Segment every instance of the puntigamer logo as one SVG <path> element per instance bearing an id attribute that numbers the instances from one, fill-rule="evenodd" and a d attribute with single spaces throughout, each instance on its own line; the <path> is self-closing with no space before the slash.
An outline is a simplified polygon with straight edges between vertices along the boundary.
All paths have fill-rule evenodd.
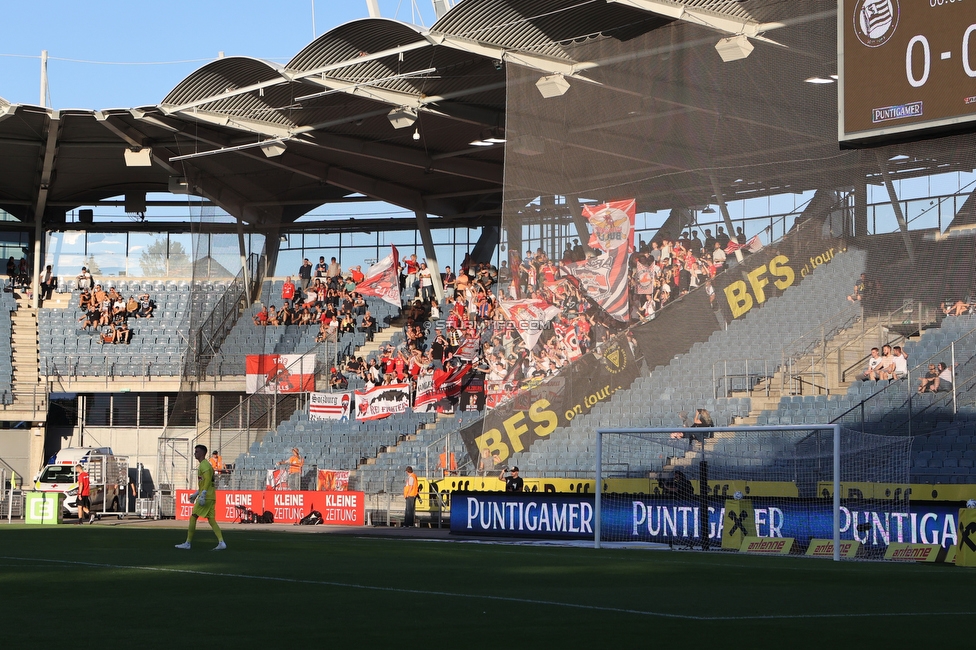
<path id="1" fill-rule="evenodd" d="M 860 42 L 867 47 L 874 48 L 885 44 L 893 35 L 897 28 L 900 14 L 899 0 L 856 0 L 853 19 L 854 32 Z"/>

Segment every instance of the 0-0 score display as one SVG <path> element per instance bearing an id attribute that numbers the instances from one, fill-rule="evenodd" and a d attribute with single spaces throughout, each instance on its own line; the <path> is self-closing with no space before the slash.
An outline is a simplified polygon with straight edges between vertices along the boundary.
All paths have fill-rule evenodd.
<path id="1" fill-rule="evenodd" d="M 840 0 L 838 20 L 839 41 L 838 52 L 840 90 L 839 113 L 839 137 L 842 142 L 869 144 L 906 133 L 951 127 L 961 128 L 971 121 L 976 130 L 976 0 Z"/>

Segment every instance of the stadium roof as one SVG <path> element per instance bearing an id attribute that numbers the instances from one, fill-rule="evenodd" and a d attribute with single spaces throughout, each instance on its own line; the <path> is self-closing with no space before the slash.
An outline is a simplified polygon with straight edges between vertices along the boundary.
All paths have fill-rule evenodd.
<path id="1" fill-rule="evenodd" d="M 59 228 L 66 211 L 127 193 L 181 191 L 204 197 L 255 227 L 271 229 L 293 221 L 324 203 L 354 200 L 365 196 L 439 216 L 440 225 L 497 224 L 502 202 L 506 101 L 506 64 L 516 64 L 547 75 L 593 80 L 600 63 L 573 59 L 574 44 L 606 38 L 628 39 L 680 20 L 697 27 L 710 37 L 744 33 L 759 41 L 795 16 L 794 3 L 756 0 L 464 0 L 428 29 L 382 18 L 357 19 L 319 36 L 284 66 L 248 57 L 221 58 L 194 71 L 156 105 L 110 110 L 59 110 L 0 101 L 0 207 L 26 222 L 43 212 L 45 228 Z M 741 148 L 750 128 L 778 128 L 773 122 L 743 120 L 726 146 Z M 125 152 L 151 148 L 152 166 L 126 166 Z M 836 151 L 836 132 L 800 134 Z M 836 20 L 829 8 L 817 18 L 826 24 Z M 778 94 L 777 102 L 794 102 L 788 91 Z M 778 80 L 800 90 L 802 79 Z M 770 110 L 762 120 L 777 120 L 779 110 Z"/>

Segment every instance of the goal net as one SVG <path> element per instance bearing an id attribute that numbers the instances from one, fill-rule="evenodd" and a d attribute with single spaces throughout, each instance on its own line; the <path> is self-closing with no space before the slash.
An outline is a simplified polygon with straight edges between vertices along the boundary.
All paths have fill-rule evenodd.
<path id="1" fill-rule="evenodd" d="M 890 542 L 914 542 L 909 505 L 911 438 L 865 434 L 835 425 L 809 427 L 798 428 L 780 426 L 668 429 L 598 430 L 597 435 L 596 546 L 608 542 L 656 542 L 678 547 L 775 553 L 807 553 L 832 557 L 867 558 L 882 556 Z"/>

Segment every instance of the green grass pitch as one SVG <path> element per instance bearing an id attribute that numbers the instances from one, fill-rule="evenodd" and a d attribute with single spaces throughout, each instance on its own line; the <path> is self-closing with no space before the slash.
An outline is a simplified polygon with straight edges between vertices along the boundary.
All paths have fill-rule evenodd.
<path id="1" fill-rule="evenodd" d="M 128 526 L 61 527 L 54 529 L 14 526 L 0 528 L 0 638 L 4 647 L 76 647 L 73 639 L 138 647 L 186 647 L 209 635 L 212 647 L 313 647 L 343 643 L 372 647 L 417 643 L 464 647 L 509 646 L 628 648 L 675 644 L 668 647 L 796 648 L 873 647 L 883 641 L 901 649 L 953 642 L 974 615 L 974 571 L 957 567 L 861 563 L 709 553 L 464 543 L 328 534 L 290 534 L 243 527 L 227 527 L 228 552 L 212 552 L 213 534 L 201 525 L 191 552 L 172 548 L 184 538 L 181 530 Z"/>

